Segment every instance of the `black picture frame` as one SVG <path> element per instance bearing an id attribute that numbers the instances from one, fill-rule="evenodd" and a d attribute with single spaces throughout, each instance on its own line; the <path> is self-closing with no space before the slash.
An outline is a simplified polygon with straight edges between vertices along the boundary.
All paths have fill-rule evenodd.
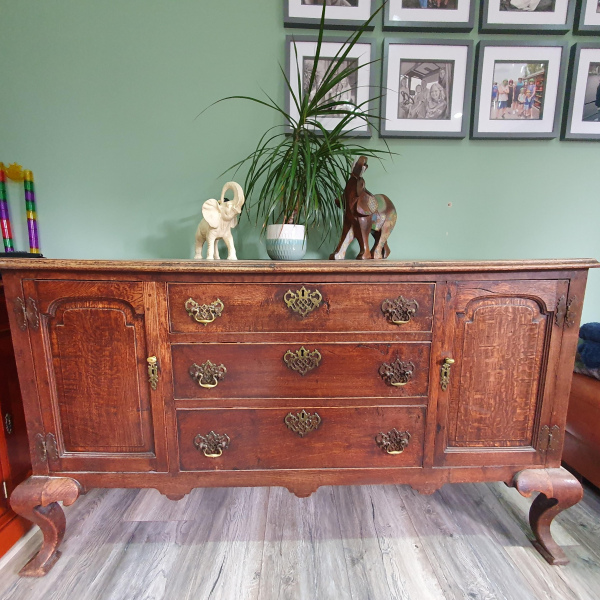
<path id="1" fill-rule="evenodd" d="M 512 42 L 506 41 L 491 41 L 487 40 L 478 42 L 475 61 L 476 66 L 475 83 L 473 94 L 473 108 L 471 116 L 471 130 L 470 139 L 503 139 L 507 140 L 524 139 L 553 139 L 559 137 L 566 74 L 568 61 L 568 45 L 566 41 L 560 42 L 549 41 L 543 42 L 535 42 L 527 40 L 521 40 Z M 479 126 L 483 70 L 485 59 L 486 49 L 495 47 L 502 48 L 561 48 L 561 56 L 558 62 L 558 72 L 554 113 L 551 119 L 552 127 L 551 131 L 513 131 L 500 132 L 480 131 Z M 522 62 L 529 60 L 535 61 L 524 56 Z"/>
<path id="2" fill-rule="evenodd" d="M 376 57 L 376 43 L 374 39 L 370 38 L 361 37 L 360 41 L 353 47 L 356 48 L 365 45 L 370 46 L 369 65 L 363 68 L 369 69 L 368 79 L 369 83 L 369 102 L 366 106 L 366 110 L 372 115 L 373 105 L 373 95 L 370 90 L 376 90 L 376 86 L 374 62 Z M 319 36 L 303 35 L 287 35 L 285 42 L 285 70 L 286 76 L 292 85 L 295 85 L 297 81 L 297 74 L 291 76 L 290 69 L 290 65 L 292 54 L 292 46 L 293 42 L 300 43 L 305 42 L 316 43 Z M 373 133 L 370 123 L 364 131 L 351 131 L 351 137 L 371 138 Z M 323 36 L 323 43 L 333 43 L 344 44 L 348 42 L 347 38 L 331 36 Z M 286 89 L 285 102 L 285 110 L 289 115 L 291 110 L 291 100 L 289 90 Z M 323 47 L 321 53 L 321 58 L 326 59 L 331 57 L 323 52 Z M 290 129 L 286 126 L 285 133 L 291 133 Z"/>
<path id="3" fill-rule="evenodd" d="M 355 30 L 359 29 L 374 11 L 375 0 L 359 0 L 359 7 L 368 6 L 368 15 L 364 19 L 364 13 L 354 18 L 327 18 L 327 11 L 324 25 L 326 29 L 335 30 Z M 320 25 L 321 11 L 323 5 L 313 5 L 319 8 L 319 15 L 314 17 L 304 16 L 291 16 L 290 11 L 290 4 L 291 0 L 283 0 L 284 20 L 284 26 L 290 28 L 318 29 Z M 354 7 L 342 7 L 346 9 L 342 13 L 347 12 L 350 16 Z M 366 31 L 371 31 L 375 28 L 373 21 L 366 29 Z"/>
<path id="4" fill-rule="evenodd" d="M 468 134 L 469 130 L 471 109 L 474 55 L 474 44 L 473 40 L 453 39 L 407 39 L 385 38 L 383 42 L 382 81 L 380 104 L 380 137 L 406 138 L 413 139 L 464 139 Z M 467 48 L 467 54 L 465 62 L 464 84 L 462 108 L 461 127 L 459 131 L 452 132 L 419 130 L 411 131 L 401 131 L 388 127 L 386 118 L 389 84 L 389 54 L 391 46 L 438 46 L 442 48 L 450 46 L 462 46 Z M 456 70 L 452 77 L 456 80 Z M 453 94 L 457 91 L 453 88 Z M 423 122 L 432 123 L 426 120 Z"/>
<path id="5" fill-rule="evenodd" d="M 463 21 L 449 22 L 421 20 L 417 21 L 393 20 L 390 17 L 391 12 L 394 8 L 394 2 L 402 2 L 402 0 L 387 0 L 387 5 L 384 9 L 383 14 L 383 23 L 382 27 L 384 31 L 403 31 L 426 32 L 462 32 L 464 33 L 472 31 L 475 25 L 475 6 L 478 0 L 469 0 L 468 19 Z"/>
<path id="6" fill-rule="evenodd" d="M 597 132 L 573 132 L 573 119 L 575 110 L 575 101 L 579 90 L 579 86 L 584 85 L 583 81 L 578 81 L 578 77 L 580 65 L 581 50 L 598 50 L 598 64 L 600 64 L 600 40 L 597 42 L 583 42 L 572 45 L 569 63 L 569 75 L 567 87 L 567 96 L 565 100 L 565 107 L 561 135 L 561 140 L 572 141 L 600 141 L 600 122 L 598 122 Z M 600 73 L 599 80 L 598 93 L 600 93 Z M 600 106 L 598 110 L 600 114 Z"/>
<path id="7" fill-rule="evenodd" d="M 575 33 L 582 35 L 600 35 L 600 24 L 586 24 L 586 12 L 590 3 L 594 2 L 598 3 L 598 0 L 578 0 L 577 3 L 575 19 Z M 600 21 L 600 12 L 598 12 L 599 18 Z"/>
<path id="8" fill-rule="evenodd" d="M 526 23 L 519 24 L 507 23 L 490 22 L 488 18 L 491 3 L 500 4 L 501 0 L 482 0 L 480 12 L 480 22 L 479 29 L 481 33 L 508 33 L 515 32 L 555 35 L 568 33 L 572 29 L 574 20 L 576 0 L 568 0 L 565 23 L 561 24 L 550 24 L 540 23 L 536 24 Z M 523 15 L 532 15 L 532 12 L 524 12 Z M 546 14 L 541 11 L 540 15 Z"/>

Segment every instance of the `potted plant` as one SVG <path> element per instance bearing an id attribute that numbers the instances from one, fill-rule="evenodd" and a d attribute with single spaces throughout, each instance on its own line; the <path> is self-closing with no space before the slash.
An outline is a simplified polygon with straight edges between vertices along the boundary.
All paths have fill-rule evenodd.
<path id="1" fill-rule="evenodd" d="M 347 57 L 379 10 L 346 40 L 325 70 L 321 64 L 321 71 L 317 77 L 323 41 L 326 3 L 324 3 L 316 47 L 315 57 L 309 72 L 301 73 L 298 67 L 298 51 L 294 41 L 296 73 L 291 73 L 290 79 L 281 67 L 286 89 L 298 116 L 293 116 L 268 95 L 265 100 L 247 96 L 233 96 L 219 100 L 243 99 L 257 103 L 277 112 L 283 119 L 284 125 L 266 131 L 251 154 L 228 169 L 238 169 L 245 165 L 249 166 L 244 187 L 247 200 L 246 207 L 248 211 L 255 209 L 257 222 L 262 220 L 269 256 L 274 259 L 295 260 L 304 257 L 309 230 L 317 228 L 325 229 L 325 240 L 340 230 L 342 217 L 339 202 L 354 161 L 358 156 L 378 157 L 387 151 L 364 148 L 353 135 L 357 122 L 377 129 L 374 116 L 366 109 L 373 98 L 357 104 L 348 99 L 343 84 L 352 75 L 368 64 L 353 64 Z M 336 120 L 335 126 L 329 131 L 322 125 L 321 119 L 330 117 Z M 290 83 L 292 77 L 297 77 L 297 91 Z"/>

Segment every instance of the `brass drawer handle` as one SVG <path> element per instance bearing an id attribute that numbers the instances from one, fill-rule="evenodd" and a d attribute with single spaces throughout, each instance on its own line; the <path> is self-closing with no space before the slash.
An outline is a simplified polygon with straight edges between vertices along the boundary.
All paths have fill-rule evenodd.
<path id="1" fill-rule="evenodd" d="M 223 380 L 227 372 L 226 368 L 223 364 L 219 365 L 213 364 L 209 359 L 205 363 L 199 366 L 195 363 L 190 366 L 189 371 L 190 376 L 203 388 L 213 388 L 217 386 L 219 382 Z"/>
<path id="2" fill-rule="evenodd" d="M 152 356 L 147 358 L 148 368 L 148 380 L 153 391 L 157 389 L 158 379 L 158 367 L 157 360 L 156 356 Z"/>
<path id="3" fill-rule="evenodd" d="M 385 299 L 382 303 L 381 308 L 382 312 L 391 323 L 398 325 L 406 324 L 414 317 L 419 307 L 418 302 L 414 299 L 405 299 L 401 294 L 397 299 L 393 300 L 389 299 Z"/>
<path id="4" fill-rule="evenodd" d="M 440 380 L 441 390 L 446 391 L 448 387 L 450 381 L 450 377 L 451 367 L 455 362 L 455 360 L 451 358 L 445 358 L 441 368 Z"/>
<path id="5" fill-rule="evenodd" d="M 285 304 L 294 312 L 298 313 L 303 318 L 319 307 L 322 301 L 322 294 L 317 290 L 311 291 L 303 287 L 295 292 L 288 290 L 283 297 Z"/>
<path id="6" fill-rule="evenodd" d="M 288 367 L 303 376 L 312 370 L 319 366 L 322 357 L 320 352 L 316 349 L 312 352 L 302 347 L 300 349 L 294 352 L 288 349 L 282 358 Z"/>
<path id="7" fill-rule="evenodd" d="M 411 362 L 404 362 L 398 358 L 393 363 L 383 363 L 379 369 L 379 373 L 382 378 L 388 385 L 397 387 L 406 385 L 412 378 L 416 366 Z"/>
<path id="8" fill-rule="evenodd" d="M 223 450 L 228 448 L 230 441 L 228 434 L 219 434 L 212 431 L 205 436 L 197 434 L 194 439 L 194 445 L 198 451 L 202 451 L 207 458 L 217 458 L 221 456 L 223 452 Z"/>
<path id="9" fill-rule="evenodd" d="M 378 446 L 385 452 L 391 455 L 401 454 L 408 445 L 411 437 L 410 433 L 407 431 L 399 431 L 395 428 L 394 428 L 386 434 L 381 432 L 376 435 L 375 440 Z"/>
<path id="10" fill-rule="evenodd" d="M 285 425 L 292 431 L 296 433 L 301 437 L 317 429 L 320 425 L 322 420 L 318 413 L 311 414 L 305 410 L 303 408 L 298 414 L 288 413 L 284 420 Z"/>
<path id="11" fill-rule="evenodd" d="M 216 317 L 220 317 L 224 308 L 224 304 L 219 298 L 210 304 L 206 304 L 200 305 L 190 297 L 185 303 L 185 308 L 189 316 L 199 323 L 206 325 L 214 321 Z"/>

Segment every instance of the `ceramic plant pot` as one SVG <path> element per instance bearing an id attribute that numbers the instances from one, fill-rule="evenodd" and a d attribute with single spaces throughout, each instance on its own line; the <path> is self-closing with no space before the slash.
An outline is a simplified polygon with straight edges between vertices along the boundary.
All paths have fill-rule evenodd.
<path id="1" fill-rule="evenodd" d="M 306 252 L 305 226 L 301 225 L 285 224 L 267 225 L 266 247 L 268 255 L 274 260 L 299 260 L 303 258 Z"/>

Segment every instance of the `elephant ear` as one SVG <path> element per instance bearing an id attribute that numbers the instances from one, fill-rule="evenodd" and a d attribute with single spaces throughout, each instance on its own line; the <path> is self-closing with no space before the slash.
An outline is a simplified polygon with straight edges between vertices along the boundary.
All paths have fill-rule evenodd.
<path id="1" fill-rule="evenodd" d="M 221 221 L 221 213 L 220 206 L 219 202 L 215 199 L 210 199 L 205 201 L 202 207 L 202 214 L 204 218 L 207 222 L 211 228 L 216 228 L 220 225 Z"/>

